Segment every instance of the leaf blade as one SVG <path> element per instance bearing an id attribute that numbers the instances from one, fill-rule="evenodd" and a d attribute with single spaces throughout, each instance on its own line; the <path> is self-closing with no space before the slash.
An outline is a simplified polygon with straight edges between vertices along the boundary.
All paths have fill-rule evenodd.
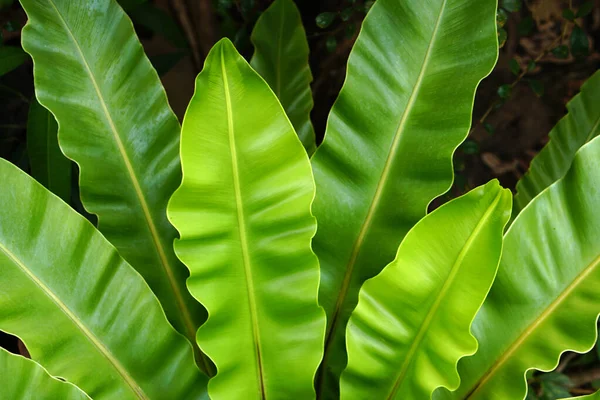
<path id="1" fill-rule="evenodd" d="M 440 386 L 455 388 L 459 382 L 456 366 L 459 358 L 475 353 L 477 344 L 470 332 L 470 326 L 494 279 L 501 254 L 503 230 L 510 216 L 511 193 L 494 181 L 442 206 L 417 223 L 400 245 L 396 258 L 380 274 L 366 282 L 361 289 L 359 302 L 349 322 L 347 333 L 349 365 L 342 375 L 341 393 L 343 398 L 424 398 L 430 398 L 433 390 Z M 481 248 L 490 249 L 483 254 Z"/>
<path id="2" fill-rule="evenodd" d="M 168 105 L 165 93 L 135 34 L 132 23 L 115 0 L 101 0 L 88 7 L 87 3 L 53 0 L 44 1 L 20 0 L 30 20 L 23 31 L 23 47 L 34 59 L 34 78 L 37 98 L 56 118 L 59 124 L 59 143 L 65 155 L 79 165 L 81 198 L 86 211 L 98 215 L 98 228 L 117 248 L 126 260 L 143 275 L 161 302 L 171 323 L 195 345 L 195 330 L 207 315 L 186 290 L 185 281 L 189 273 L 174 254 L 171 244 L 177 233 L 166 218 L 166 205 L 181 176 L 177 147 L 179 142 L 179 123 Z M 196 348 L 198 363 L 206 372 L 211 373 L 210 363 Z M 114 43 L 118 43 L 124 51 L 114 52 Z M 82 130 L 91 134 L 81 135 Z"/>
<path id="3" fill-rule="evenodd" d="M 325 139 L 311 160 L 318 189 L 313 209 L 320 224 L 313 244 L 321 265 L 320 301 L 328 315 L 328 332 L 324 359 L 317 386 L 332 388 L 334 397 L 338 378 L 345 364 L 344 330 L 349 314 L 354 307 L 361 283 L 378 273 L 392 259 L 403 236 L 425 214 L 428 203 L 449 188 L 452 181 L 452 153 L 468 133 L 475 89 L 481 79 L 491 71 L 497 56 L 496 1 L 484 1 L 471 4 L 453 0 L 413 1 L 379 0 L 371 8 L 349 59 L 347 79 L 329 117 Z M 451 46 L 445 42 L 458 34 L 462 39 Z"/>
<path id="4" fill-rule="evenodd" d="M 184 179 L 169 203 L 168 216 L 182 236 L 175 243 L 176 253 L 192 272 L 187 284 L 191 292 L 209 311 L 209 319 L 198 331 L 198 343 L 216 364 L 218 373 L 209 383 L 211 398 L 314 398 L 313 378 L 321 356 L 325 321 L 323 312 L 317 303 L 318 281 L 318 261 L 309 246 L 316 227 L 314 218 L 310 213 L 310 204 L 314 196 L 314 184 L 307 155 L 277 99 L 268 86 L 237 52 L 229 39 L 223 39 L 213 47 L 196 82 L 196 94 L 190 103 L 183 123 L 181 152 Z"/>
<path id="5" fill-rule="evenodd" d="M 169 325 L 157 300 L 141 277 L 120 257 L 116 251 L 90 223 L 16 167 L 4 160 L 0 160 L 0 173 L 3 189 L 0 193 L 0 278 L 3 283 L 0 293 L 0 328 L 21 337 L 33 359 L 44 365 L 52 375 L 64 377 L 96 399 L 142 399 L 174 396 L 184 398 L 205 397 L 206 378 L 194 365 L 191 346 Z"/>
<path id="6" fill-rule="evenodd" d="M 276 0 L 261 16 L 256 23 L 251 35 L 251 40 L 255 48 L 254 54 L 251 60 L 251 65 L 268 83 L 279 99 L 310 157 L 316 149 L 315 133 L 310 118 L 310 113 L 313 107 L 313 102 L 310 84 L 313 78 L 308 61 L 309 49 L 305 31 L 303 27 L 300 13 L 293 0 Z"/>

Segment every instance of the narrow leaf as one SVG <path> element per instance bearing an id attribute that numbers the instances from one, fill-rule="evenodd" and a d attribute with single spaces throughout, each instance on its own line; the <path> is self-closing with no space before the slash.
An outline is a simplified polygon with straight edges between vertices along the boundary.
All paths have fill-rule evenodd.
<path id="1" fill-rule="evenodd" d="M 461 360 L 459 370 L 462 382 L 458 391 L 439 398 L 459 399 L 524 399 L 527 388 L 525 374 L 530 368 L 548 372 L 557 366 L 560 356 L 564 351 L 587 352 L 594 346 L 597 337 L 596 323 L 600 308 L 600 214 L 598 210 L 600 203 L 600 139 L 596 138 L 577 152 L 570 171 L 564 177 L 540 193 L 517 217 L 505 236 L 504 248 L 498 274 L 493 286 L 474 322 L 473 331 L 479 343 L 479 350 L 475 355 Z"/>
<path id="2" fill-rule="evenodd" d="M 315 190 L 308 157 L 277 99 L 268 86 L 238 53 L 228 39 L 222 39 L 209 53 L 203 70 L 196 79 L 196 91 L 184 119 L 181 151 L 183 170 L 183 182 L 170 201 L 167 214 L 182 236 L 174 243 L 177 254 L 192 272 L 187 284 L 191 293 L 209 310 L 209 319 L 198 331 L 198 343 L 217 366 L 218 374 L 210 381 L 209 392 L 213 399 L 259 399 L 276 398 L 303 399 L 314 398 L 313 378 L 322 355 L 325 316 L 317 301 L 319 275 L 317 258 L 311 250 L 310 243 L 316 229 L 316 221 L 309 211 Z"/>
<path id="3" fill-rule="evenodd" d="M 336 397 L 339 376 L 346 363 L 344 337 L 347 321 L 358 299 L 358 291 L 365 280 L 377 274 L 392 260 L 404 235 L 423 216 L 430 201 L 450 188 L 453 179 L 452 154 L 468 133 L 475 90 L 480 80 L 491 71 L 497 56 L 496 23 L 496 0 L 469 2 L 459 0 L 377 0 L 368 14 L 348 62 L 348 76 L 329 117 L 325 139 L 311 160 L 318 190 L 313 209 L 319 226 L 313 245 L 321 266 L 320 302 L 328 314 L 328 330 L 322 371 L 317 382 L 319 396 L 323 398 Z"/>
<path id="4" fill-rule="evenodd" d="M 206 316 L 205 312 L 186 290 L 185 283 L 188 272 L 175 255 L 171 245 L 177 233 L 166 218 L 166 204 L 181 179 L 178 151 L 180 126 L 168 104 L 164 90 L 141 45 L 134 32 L 132 24 L 115 0 L 98 0 L 92 3 L 67 0 L 20 0 L 30 20 L 23 30 L 23 47 L 34 59 L 34 75 L 37 98 L 56 118 L 59 124 L 59 143 L 64 154 L 80 166 L 81 199 L 86 210 L 98 216 L 99 229 L 131 265 L 142 274 L 161 302 L 170 322 L 194 344 L 196 330 Z M 205 371 L 210 371 L 209 361 L 199 357 L 199 363 Z"/>
<path id="5" fill-rule="evenodd" d="M 64 156 L 59 147 L 57 134 L 58 132 L 58 126 L 52 114 L 46 109 L 34 98 L 30 104 L 27 128 L 27 147 L 32 176 L 49 190 L 69 204 L 71 195 L 71 161 Z"/>
<path id="6" fill-rule="evenodd" d="M 6 399 L 34 399 L 89 400 L 89 397 L 78 388 L 70 383 L 63 382 L 50 376 L 46 370 L 35 362 L 20 356 L 12 354 L 1 348 L 0 349 L 0 375 L 5 379 L 2 379 L 2 396 Z"/>
<path id="7" fill-rule="evenodd" d="M 27 55 L 21 48 L 12 46 L 4 46 L 0 45 L 0 76 L 4 75 L 9 72 L 15 69 L 25 62 L 27 58 Z"/>
<path id="8" fill-rule="evenodd" d="M 521 210 L 536 196 L 543 190 L 557 180 L 564 176 L 568 170 L 576 153 L 579 148 L 600 134 L 600 74 L 599 70 L 581 86 L 581 92 L 570 101 L 567 105 L 568 114 L 562 119 L 558 123 L 549 134 L 550 141 L 533 160 L 529 170 L 517 184 L 517 193 L 515 197 L 515 215 Z"/>
<path id="9" fill-rule="evenodd" d="M 255 49 L 251 62 L 252 67 L 263 77 L 277 96 L 309 155 L 316 150 L 315 133 L 310 118 L 310 113 L 313 106 L 313 102 L 310 84 L 312 80 L 312 76 L 308 62 L 309 48 L 300 13 L 292 0 L 276 0 L 258 19 L 251 36 Z"/>
<path id="10" fill-rule="evenodd" d="M 206 378 L 194 364 L 191 346 L 170 326 L 157 300 L 141 277 L 120 257 L 112 245 L 85 219 L 15 166 L 0 158 L 0 282 L 0 329 L 18 336 L 23 340 L 33 359 L 45 366 L 52 375 L 62 377 L 81 388 L 94 399 L 177 399 L 206 398 Z"/>
<path id="11" fill-rule="evenodd" d="M 438 208 L 424 218 L 408 233 L 400 246 L 395 260 L 378 275 L 364 283 L 360 292 L 358 304 L 350 319 L 347 332 L 348 366 L 342 375 L 341 394 L 344 399 L 429 399 L 434 389 L 440 386 L 456 389 L 459 382 L 456 363 L 463 356 L 473 354 L 477 348 L 477 342 L 470 333 L 470 326 L 494 279 L 501 253 L 503 230 L 510 216 L 512 196 L 510 191 L 499 186 L 496 180 Z"/>

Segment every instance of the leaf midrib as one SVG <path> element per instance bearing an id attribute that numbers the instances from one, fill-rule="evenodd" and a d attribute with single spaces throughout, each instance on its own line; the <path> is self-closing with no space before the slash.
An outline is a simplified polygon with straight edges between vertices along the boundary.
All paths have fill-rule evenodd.
<path id="1" fill-rule="evenodd" d="M 265 384 L 264 367 L 262 363 L 262 355 L 260 335 L 260 331 L 257 319 L 257 310 L 254 285 L 250 260 L 242 197 L 241 193 L 240 180 L 234 129 L 232 104 L 227 73 L 225 66 L 225 49 L 221 48 L 221 70 L 223 79 L 228 127 L 228 136 L 230 148 L 232 167 L 232 174 L 236 205 L 237 217 L 243 268 L 245 276 L 249 310 L 252 327 L 253 340 L 255 348 L 256 360 L 258 376 L 257 375 L 260 399 L 266 399 L 266 391 Z"/>
<path id="2" fill-rule="evenodd" d="M 369 229 L 380 202 L 384 187 L 390 173 L 392 164 L 398 150 L 400 139 L 405 128 L 408 118 L 416 101 L 417 96 L 419 92 L 428 66 L 432 51 L 433 45 L 436 40 L 447 0 L 443 0 L 432 34 L 431 40 L 429 42 L 421 68 L 405 109 L 400 120 L 380 178 L 377 185 L 376 191 L 358 236 L 353 246 L 350 259 L 346 267 L 346 271 L 344 277 L 332 316 L 332 323 L 330 328 L 326 335 L 324 359 L 322 364 L 325 364 L 330 352 L 329 350 L 339 322 L 339 314 L 348 292 L 353 271 L 364 240 Z"/>
<path id="3" fill-rule="evenodd" d="M 110 128 L 130 178 L 137 197 L 141 207 L 154 244 L 160 260 L 160 264 L 168 279 L 169 284 L 174 295 L 176 302 L 181 313 L 183 322 L 189 338 L 194 338 L 196 330 L 189 311 L 186 306 L 181 293 L 176 284 L 176 280 L 160 239 L 159 235 L 139 182 L 121 139 L 115 124 L 111 116 L 99 86 L 80 46 L 72 31 L 53 0 L 49 0 L 66 31 L 74 44 L 77 51 L 93 85 L 101 105 L 102 109 Z M 201 355 L 201 362 L 205 364 L 205 359 Z"/>
<path id="4" fill-rule="evenodd" d="M 413 357 L 419 346 L 422 342 L 433 319 L 437 312 L 444 297 L 454 282 L 456 276 L 460 270 L 460 267 L 467 253 L 471 248 L 475 239 L 480 233 L 484 226 L 490 218 L 502 197 L 503 192 L 501 188 L 493 202 L 488 208 L 465 243 L 458 255 L 452 267 L 448 276 L 434 302 L 430 308 L 418 331 L 400 368 L 400 371 L 390 393 L 387 398 L 389 400 L 393 399 L 400 387 L 402 382 L 405 377 L 409 367 L 413 361 Z M 498 264 L 498 260 L 496 260 L 496 268 Z"/>
<path id="5" fill-rule="evenodd" d="M 549 306 L 545 308 L 543 312 L 535 319 L 507 349 L 502 355 L 486 372 L 478 381 L 467 395 L 465 399 L 471 399 L 494 375 L 510 358 L 531 335 L 535 333 L 536 329 L 551 316 L 553 313 L 571 294 L 600 264 L 600 255 L 598 255 L 573 281 Z"/>
<path id="6" fill-rule="evenodd" d="M 123 379 L 127 385 L 138 399 L 149 400 L 149 398 L 144 392 L 119 361 L 112 353 L 102 342 L 80 319 L 54 292 L 39 279 L 35 275 L 17 256 L 0 242 L 0 249 L 38 288 L 63 312 L 98 351 L 114 368 Z"/>

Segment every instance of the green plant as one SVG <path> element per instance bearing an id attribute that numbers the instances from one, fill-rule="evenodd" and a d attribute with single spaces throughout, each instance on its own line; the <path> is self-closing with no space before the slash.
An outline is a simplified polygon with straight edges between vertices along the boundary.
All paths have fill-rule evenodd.
<path id="1" fill-rule="evenodd" d="M 23 32 L 23 48 L 32 56 L 39 109 L 32 110 L 40 135 L 30 137 L 50 161 L 31 172 L 43 177 L 65 172 L 55 145 L 80 167 L 81 201 L 88 211 L 98 216 L 98 229 L 47 189 L 68 198 L 60 180 L 38 178 L 46 188 L 6 161 L 0 159 L 0 328 L 21 338 L 35 361 L 71 384 L 50 378 L 38 364 L 0 352 L 2 375 L 17 374 L 8 394 L 39 390 L 53 397 L 106 399 L 291 398 L 505 399 L 525 397 L 527 370 L 552 370 L 563 350 L 586 351 L 594 345 L 600 300 L 595 290 L 600 272 L 600 217 L 595 211 L 600 193 L 600 139 L 593 139 L 598 73 L 571 104 L 569 118 L 584 109 L 593 129 L 577 124 L 569 129 L 582 137 L 556 175 L 533 195 L 504 234 L 511 212 L 511 194 L 494 180 L 426 214 L 429 203 L 452 185 L 452 153 L 468 134 L 475 89 L 492 68 L 497 56 L 496 5 L 494 0 L 377 1 L 368 14 L 349 60 L 346 82 L 332 110 L 325 139 L 314 155 L 314 132 L 311 125 L 307 44 L 292 0 L 277 0 L 259 21 L 252 36 L 257 50 L 250 65 L 225 38 L 209 52 L 181 128 L 169 107 L 157 75 L 136 38 L 130 21 L 116 1 L 20 0 L 30 20 Z M 536 182 L 536 162 L 528 178 Z M 283 54 L 298 56 L 290 64 Z"/>

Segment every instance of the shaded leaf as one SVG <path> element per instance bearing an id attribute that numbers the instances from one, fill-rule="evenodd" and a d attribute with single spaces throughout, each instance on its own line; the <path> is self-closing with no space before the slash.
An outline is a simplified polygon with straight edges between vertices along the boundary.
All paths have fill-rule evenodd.
<path id="1" fill-rule="evenodd" d="M 27 55 L 20 47 L 10 46 L 0 46 L 0 76 L 1 76 L 17 68 L 27 60 Z"/>
<path id="2" fill-rule="evenodd" d="M 589 42 L 587 34 L 582 30 L 579 26 L 575 25 L 572 31 L 570 38 L 570 47 L 572 55 L 577 58 L 580 57 L 586 57 L 589 53 Z"/>

